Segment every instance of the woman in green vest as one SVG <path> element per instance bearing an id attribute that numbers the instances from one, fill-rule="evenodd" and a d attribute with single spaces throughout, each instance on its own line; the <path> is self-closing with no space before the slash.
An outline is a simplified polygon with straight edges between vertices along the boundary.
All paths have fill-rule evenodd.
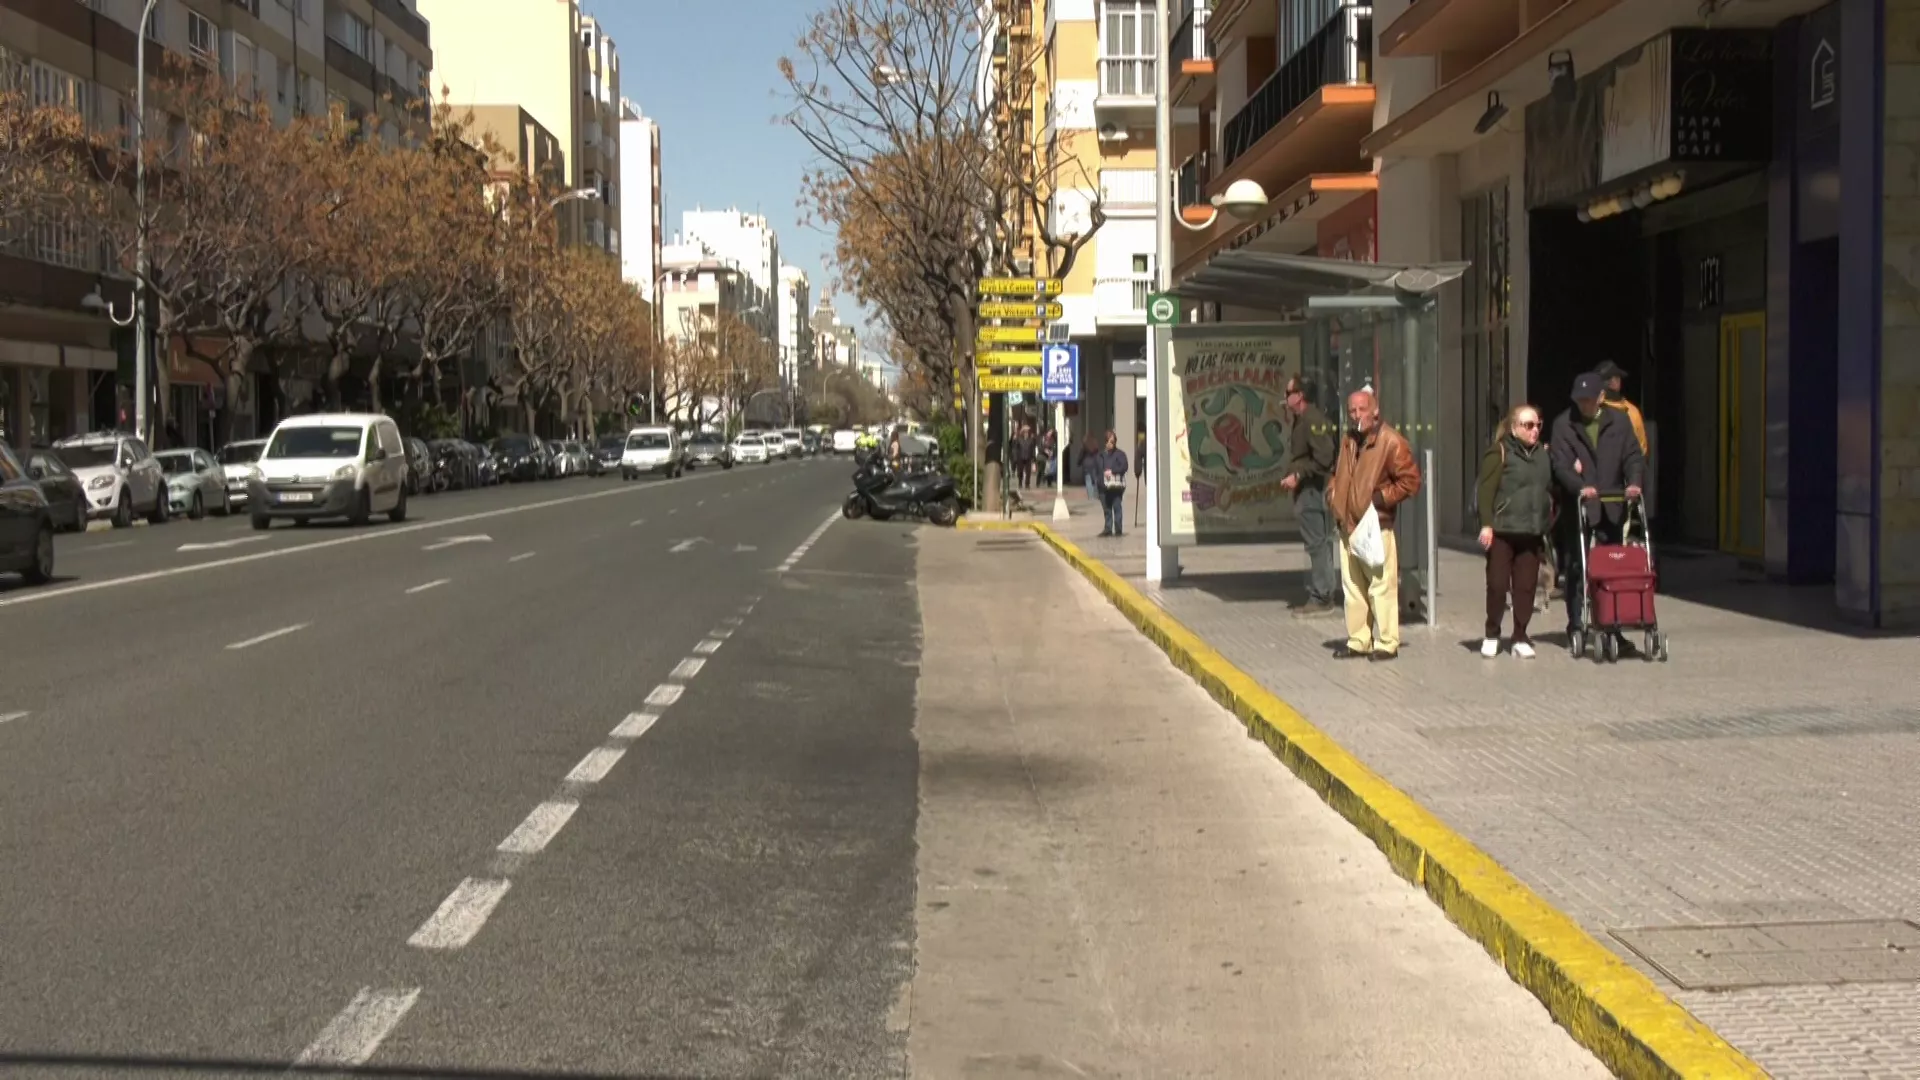
<path id="1" fill-rule="evenodd" d="M 1519 659 L 1534 659 L 1535 651 L 1528 635 L 1552 513 L 1552 471 L 1540 414 L 1530 405 L 1517 406 L 1501 424 L 1483 459 L 1478 480 L 1479 544 L 1487 553 L 1486 626 L 1481 655 L 1489 659 L 1498 655 L 1501 626 L 1510 593 L 1513 616 L 1512 654 Z"/>

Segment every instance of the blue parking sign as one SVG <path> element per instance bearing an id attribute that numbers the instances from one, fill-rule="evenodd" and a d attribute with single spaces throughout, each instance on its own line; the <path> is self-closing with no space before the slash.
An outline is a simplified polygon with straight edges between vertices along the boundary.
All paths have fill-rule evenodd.
<path id="1" fill-rule="evenodd" d="M 1046 402 L 1078 401 L 1080 395 L 1079 364 L 1078 346 L 1071 344 L 1051 344 L 1043 350 L 1042 399 Z"/>

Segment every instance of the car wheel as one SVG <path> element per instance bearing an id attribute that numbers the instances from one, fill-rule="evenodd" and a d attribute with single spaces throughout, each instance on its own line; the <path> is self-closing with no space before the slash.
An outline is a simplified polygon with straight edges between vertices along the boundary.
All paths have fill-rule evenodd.
<path id="1" fill-rule="evenodd" d="M 79 494 L 73 501 L 73 509 L 71 527 L 72 531 L 84 533 L 88 525 L 87 505 L 84 494 Z"/>
<path id="2" fill-rule="evenodd" d="M 371 500 L 370 489 L 362 487 L 358 493 L 354 507 L 349 516 L 349 522 L 355 526 L 363 526 L 369 523 L 371 515 Z"/>
<path id="3" fill-rule="evenodd" d="M 30 585 L 44 585 L 51 581 L 54 574 L 54 530 L 51 520 L 42 518 L 36 539 L 34 561 L 22 572 L 25 579 Z"/>
<path id="4" fill-rule="evenodd" d="M 189 519 L 194 520 L 202 520 L 206 516 L 206 512 L 201 494 L 197 491 L 193 496 L 189 511 Z"/>
<path id="5" fill-rule="evenodd" d="M 130 490 L 123 488 L 120 492 L 112 518 L 112 526 L 117 529 L 128 528 L 133 525 L 133 517 Z"/>
<path id="6" fill-rule="evenodd" d="M 407 496 L 403 490 L 394 506 L 387 515 L 390 522 L 396 524 L 404 522 L 407 516 Z"/>
<path id="7" fill-rule="evenodd" d="M 169 520 L 170 506 L 168 492 L 163 484 L 156 496 L 154 511 L 148 516 L 149 524 L 158 525 L 164 524 Z"/>

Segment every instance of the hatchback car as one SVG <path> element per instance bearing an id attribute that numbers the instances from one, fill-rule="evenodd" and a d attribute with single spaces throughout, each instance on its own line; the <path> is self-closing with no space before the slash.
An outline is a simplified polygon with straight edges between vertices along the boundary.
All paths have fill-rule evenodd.
<path id="1" fill-rule="evenodd" d="M 26 463 L 29 476 L 37 483 L 46 498 L 55 523 L 74 531 L 85 531 L 88 520 L 88 499 L 83 485 L 76 475 L 49 449 L 34 449 L 27 454 Z"/>
<path id="2" fill-rule="evenodd" d="M 5 444 L 0 442 L 0 573 L 20 573 L 29 584 L 46 584 L 54 572 L 54 525 L 47 501 L 38 484 Z"/>
<path id="3" fill-rule="evenodd" d="M 131 526 L 135 515 L 145 516 L 151 524 L 161 524 L 169 519 L 168 488 L 161 465 L 141 439 L 125 433 L 99 432 L 62 439 L 52 445 L 53 452 L 74 472 L 86 488 L 90 518 L 109 518 L 117 528 Z"/>
<path id="4" fill-rule="evenodd" d="M 223 516 L 231 513 L 224 471 L 211 454 L 198 448 L 163 451 L 155 455 L 167 476 L 170 512 L 183 513 L 196 520 L 203 518 L 210 510 Z"/>
<path id="5" fill-rule="evenodd" d="M 732 453 L 735 460 L 742 463 L 765 463 L 770 460 L 767 445 L 759 434 L 750 432 L 738 435 L 732 446 Z"/>
<path id="6" fill-rule="evenodd" d="M 686 450 L 687 467 L 690 471 L 698 465 L 718 465 L 724 469 L 729 469 L 735 464 L 731 448 L 719 432 L 703 431 L 694 433 L 688 438 Z"/>

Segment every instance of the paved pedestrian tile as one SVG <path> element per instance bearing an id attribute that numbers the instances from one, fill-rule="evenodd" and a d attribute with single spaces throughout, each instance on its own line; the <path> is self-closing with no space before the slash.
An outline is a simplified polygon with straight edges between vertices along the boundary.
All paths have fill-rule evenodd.
<path id="1" fill-rule="evenodd" d="M 1866 637 L 1791 622 L 1783 616 L 1823 606 L 1818 597 L 1742 582 L 1716 560 L 1663 552 L 1663 573 L 1689 596 L 1662 595 L 1660 616 L 1672 642 L 1672 662 L 1576 663 L 1565 652 L 1561 607 L 1535 617 L 1539 660 L 1482 659 L 1483 562 L 1470 554 L 1441 552 L 1437 627 L 1407 626 L 1402 657 L 1395 665 L 1332 662 L 1328 654 L 1345 636 L 1340 618 L 1292 619 L 1306 558 L 1296 545 L 1188 549 L 1179 581 L 1154 587 L 1145 583 L 1142 527 L 1117 540 L 1098 538 L 1099 519 L 1082 503 L 1061 530 L 1392 782 L 1445 820 L 1778 1077 L 1920 1076 L 1920 982 L 1896 944 L 1880 951 L 1845 944 L 1857 924 L 1920 922 L 1920 700 L 1912 693 L 1920 640 Z M 1776 945 L 1797 924 L 1813 924 L 1799 944 L 1687 967 L 1715 989 L 1688 989 L 1617 937 L 1674 929 L 1749 927 Z"/>

